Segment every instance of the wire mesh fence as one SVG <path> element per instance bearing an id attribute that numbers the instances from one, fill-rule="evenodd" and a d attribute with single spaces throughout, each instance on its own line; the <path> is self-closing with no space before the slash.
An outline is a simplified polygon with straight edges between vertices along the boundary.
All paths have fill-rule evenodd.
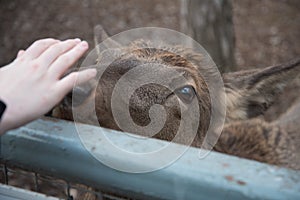
<path id="1" fill-rule="evenodd" d="M 47 195 L 47 196 L 56 197 L 60 199 L 73 200 L 109 200 L 124 200 L 130 198 L 121 197 L 103 192 L 98 189 L 95 189 L 82 184 L 78 183 L 69 182 L 65 180 L 41 174 L 24 170 L 17 167 L 9 166 L 1 162 L 0 167 L 0 183 L 40 193 Z"/>

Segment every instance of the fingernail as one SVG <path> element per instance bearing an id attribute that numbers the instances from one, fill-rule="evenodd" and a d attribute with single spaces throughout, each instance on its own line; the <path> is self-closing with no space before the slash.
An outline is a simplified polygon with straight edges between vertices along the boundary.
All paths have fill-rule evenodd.
<path id="1" fill-rule="evenodd" d="M 87 48 L 88 47 L 88 43 L 86 41 L 82 41 L 80 44 L 82 47 Z"/>
<path id="2" fill-rule="evenodd" d="M 76 42 L 80 42 L 82 40 L 80 38 L 76 38 L 74 39 Z"/>

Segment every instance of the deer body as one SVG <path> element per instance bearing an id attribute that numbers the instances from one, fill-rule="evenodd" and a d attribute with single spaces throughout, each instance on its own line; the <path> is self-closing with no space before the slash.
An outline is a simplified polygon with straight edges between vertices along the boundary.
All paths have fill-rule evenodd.
<path id="1" fill-rule="evenodd" d="M 286 84 L 300 73 L 300 58 L 289 63 L 266 68 L 262 70 L 258 69 L 225 74 L 223 76 L 226 95 L 226 118 L 222 133 L 217 143 L 214 147 L 214 150 L 225 153 L 268 163 L 300 170 L 299 154 L 300 150 L 300 124 L 295 122 L 299 117 L 293 121 L 285 119 L 295 116 L 295 111 L 291 110 L 286 115 L 274 122 L 269 123 L 258 117 L 264 113 L 272 104 L 277 94 L 281 92 Z M 162 86 L 154 84 L 145 85 L 137 89 L 130 98 L 129 105 L 129 112 L 134 122 L 142 127 L 150 123 L 149 110 L 155 103 L 163 106 L 166 112 L 167 119 L 163 128 L 155 137 L 157 138 L 171 141 L 179 127 L 181 117 L 180 104 L 189 109 L 189 99 L 197 98 L 200 112 L 199 125 L 196 136 L 191 145 L 200 147 L 210 122 L 211 114 L 211 103 L 208 88 L 202 76 L 202 71 L 208 67 L 203 56 L 184 48 L 174 47 L 173 51 L 164 47 L 157 49 L 149 48 L 146 43 L 136 42 L 125 48 L 125 53 L 112 63 L 103 74 L 96 87 L 92 88 L 90 92 L 82 92 L 81 102 L 76 105 L 77 109 L 95 99 L 95 107 L 100 125 L 107 128 L 121 130 L 116 122 L 112 113 L 111 102 L 112 93 L 115 85 L 120 78 L 130 70 L 142 64 L 149 63 L 159 63 L 165 65 L 157 73 L 163 74 L 167 68 L 175 69 L 186 78 L 186 82 L 173 92 Z M 69 95 L 54 111 L 54 116 L 66 119 L 72 120 L 72 103 Z M 89 118 L 92 114 L 83 109 L 80 122 L 90 123 Z M 86 91 L 86 86 L 82 86 L 82 91 Z"/>

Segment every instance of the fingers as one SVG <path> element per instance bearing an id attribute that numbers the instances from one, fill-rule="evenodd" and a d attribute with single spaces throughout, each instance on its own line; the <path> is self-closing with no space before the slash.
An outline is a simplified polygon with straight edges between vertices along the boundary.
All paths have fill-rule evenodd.
<path id="1" fill-rule="evenodd" d="M 46 39 L 44 39 L 38 40 L 31 45 L 24 53 L 24 57 L 25 57 L 32 60 L 38 57 L 49 47 L 54 44 L 59 42 L 60 41 L 50 38 Z"/>
<path id="2" fill-rule="evenodd" d="M 55 60 L 63 54 L 71 49 L 79 43 L 80 43 L 80 39 L 71 39 L 60 42 L 51 46 L 38 57 L 37 62 L 41 64 L 44 68 L 48 68 Z"/>
<path id="3" fill-rule="evenodd" d="M 75 46 L 70 50 L 62 55 L 53 63 L 49 69 L 49 73 L 54 76 L 58 79 L 64 74 L 86 51 L 88 48 L 88 43 L 85 41 L 83 41 L 81 42 Z"/>
<path id="4" fill-rule="evenodd" d="M 17 55 L 17 59 L 18 58 L 24 54 L 25 50 L 19 50 Z"/>
<path id="5" fill-rule="evenodd" d="M 78 85 L 83 83 L 95 77 L 97 73 L 96 69 L 89 69 L 87 70 L 82 71 L 78 72 L 74 72 L 68 75 L 58 82 L 59 93 L 63 96 L 64 96 L 70 91 L 71 91 L 75 84 Z"/>

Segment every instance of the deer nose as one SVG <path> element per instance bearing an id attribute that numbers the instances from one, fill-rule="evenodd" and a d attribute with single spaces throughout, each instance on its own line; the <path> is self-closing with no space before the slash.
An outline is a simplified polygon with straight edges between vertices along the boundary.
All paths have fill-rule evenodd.
<path id="1" fill-rule="evenodd" d="M 75 106 L 79 106 L 81 104 L 89 97 L 91 93 L 93 88 L 88 84 L 83 84 L 85 85 L 76 86 L 67 96 L 69 106 L 70 105 Z"/>

